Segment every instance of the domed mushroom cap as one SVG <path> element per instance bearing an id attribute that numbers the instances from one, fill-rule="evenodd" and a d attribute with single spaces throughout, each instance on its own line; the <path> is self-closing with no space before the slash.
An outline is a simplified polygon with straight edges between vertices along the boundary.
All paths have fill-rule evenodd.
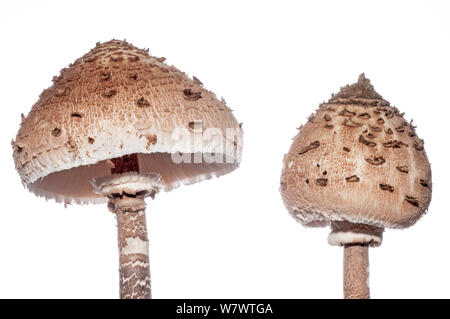
<path id="1" fill-rule="evenodd" d="M 23 118 L 16 140 L 12 142 L 15 165 L 24 184 L 36 194 L 66 202 L 96 202 L 105 200 L 101 196 L 94 194 L 90 181 L 96 177 L 110 174 L 109 159 L 137 153 L 141 173 L 158 173 L 164 190 L 170 190 L 181 184 L 192 183 L 213 176 L 219 176 L 232 171 L 239 165 L 242 146 L 242 131 L 239 124 L 223 100 L 218 100 L 214 94 L 206 90 L 198 79 L 189 77 L 174 67 L 166 65 L 163 58 L 151 57 L 146 50 L 141 50 L 123 41 L 112 40 L 101 44 L 63 70 L 59 76 L 53 78 L 54 84 L 43 92 L 27 117 Z M 192 155 L 190 162 L 186 157 L 176 156 L 179 152 Z M 198 158 L 202 155 L 213 154 L 207 160 Z"/>
<path id="2" fill-rule="evenodd" d="M 431 199 L 431 169 L 423 146 L 423 142 L 416 134 L 414 126 L 403 119 L 403 114 L 393 107 L 376 92 L 368 79 L 362 74 L 357 83 L 344 87 L 326 103 L 322 104 L 305 125 L 300 128 L 288 153 L 284 158 L 280 189 L 284 203 L 291 214 L 301 223 L 311 226 L 324 226 L 333 221 L 345 221 L 355 224 L 361 224 L 384 228 L 400 228 L 407 227 L 415 223 L 427 209 Z"/>

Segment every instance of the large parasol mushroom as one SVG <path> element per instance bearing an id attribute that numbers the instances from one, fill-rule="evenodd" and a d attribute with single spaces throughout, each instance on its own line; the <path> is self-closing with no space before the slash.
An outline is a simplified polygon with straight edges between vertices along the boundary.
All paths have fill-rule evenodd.
<path id="1" fill-rule="evenodd" d="M 322 226 L 331 225 L 331 233 L 328 238 L 329 245 L 344 246 L 344 298 L 370 298 L 368 280 L 369 273 L 368 246 L 379 246 L 382 241 L 382 234 L 385 228 L 404 228 L 413 225 L 426 211 L 431 199 L 431 169 L 424 149 L 423 142 L 416 134 L 414 126 L 403 119 L 403 114 L 393 107 L 376 92 L 368 79 L 362 73 L 357 83 L 344 87 L 327 102 L 322 104 L 318 110 L 300 130 L 284 160 L 281 178 L 281 194 L 286 207 L 293 217 L 306 226 Z"/>
<path id="2" fill-rule="evenodd" d="M 212 93 L 203 88 L 202 83 L 196 78 L 191 79 L 176 68 L 165 64 L 163 58 L 156 58 L 124 41 L 114 40 L 101 44 L 63 70 L 60 75 L 53 79 L 54 84 L 43 92 L 27 117 L 23 117 L 16 139 L 12 142 L 15 165 L 23 184 L 35 194 L 58 202 L 79 204 L 109 202 L 109 207 L 117 215 L 120 262 L 120 298 L 150 298 L 150 278 L 144 197 L 153 196 L 161 189 L 169 191 L 182 184 L 191 184 L 211 177 L 227 174 L 239 166 L 242 147 L 242 130 L 229 108 Z"/>

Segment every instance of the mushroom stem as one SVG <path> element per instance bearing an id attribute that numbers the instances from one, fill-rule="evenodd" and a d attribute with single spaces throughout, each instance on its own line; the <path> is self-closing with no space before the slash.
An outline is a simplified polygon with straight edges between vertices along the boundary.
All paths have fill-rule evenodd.
<path id="1" fill-rule="evenodd" d="M 146 225 L 145 206 L 145 191 L 137 192 L 137 189 L 133 189 L 133 194 L 122 193 L 114 194 L 112 202 L 117 219 L 118 231 L 119 260 L 120 292 L 120 299 L 151 299 L 151 294 L 149 260 L 149 245 Z M 111 173 L 122 175 L 130 172 L 139 173 L 139 166 L 137 154 L 132 154 L 112 159 Z"/>
<path id="2" fill-rule="evenodd" d="M 151 298 L 150 290 L 149 249 L 146 224 L 145 209 L 146 205 L 144 199 L 147 196 L 154 197 L 161 187 L 160 176 L 157 174 L 144 174 L 133 171 L 126 172 L 102 177 L 96 177 L 92 182 L 95 193 L 109 197 L 108 208 L 113 211 L 116 215 L 118 227 L 118 237 L 120 261 L 120 296 L 122 299 Z"/>
<path id="3" fill-rule="evenodd" d="M 369 261 L 368 250 L 369 246 L 366 244 L 345 244 L 344 247 L 344 299 L 370 299 L 369 278 Z"/>
<path id="4" fill-rule="evenodd" d="M 117 217 L 118 235 L 119 257 L 120 266 L 119 270 L 120 278 L 120 299 L 151 299 L 149 258 L 149 248 L 146 224 L 144 196 L 135 196 L 124 194 L 122 196 L 118 196 L 113 199 L 114 209 Z"/>

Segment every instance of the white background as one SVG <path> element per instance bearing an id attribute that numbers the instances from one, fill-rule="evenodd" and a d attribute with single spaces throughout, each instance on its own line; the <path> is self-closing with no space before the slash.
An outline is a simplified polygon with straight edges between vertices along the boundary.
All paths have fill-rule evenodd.
<path id="1" fill-rule="evenodd" d="M 377 91 L 417 123 L 419 136 L 424 139 L 433 172 L 433 197 L 428 214 L 409 230 L 386 230 L 382 247 L 370 250 L 372 298 L 450 298 L 450 255 L 448 247 L 450 166 L 449 161 L 450 4 L 444 1 L 272 1 L 79 1 L 1 1 L 0 8 L 1 167 L 0 232 L 0 297 L 118 298 L 118 259 L 115 218 L 104 206 L 63 206 L 36 197 L 24 189 L 14 168 L 10 143 L 19 127 L 21 113 L 27 114 L 43 89 L 50 86 L 53 75 L 95 46 L 95 42 L 124 38 L 140 48 L 149 47 L 152 55 L 167 57 L 167 62 L 201 79 L 205 86 L 225 98 L 238 120 L 244 123 L 244 151 L 242 166 L 230 175 L 159 194 L 154 201 L 148 200 L 153 298 L 342 298 L 342 249 L 327 245 L 328 229 L 306 229 L 294 221 L 283 206 L 278 189 L 282 159 L 299 127 L 318 105 L 345 84 L 355 82 L 362 71 L 371 79 Z"/>

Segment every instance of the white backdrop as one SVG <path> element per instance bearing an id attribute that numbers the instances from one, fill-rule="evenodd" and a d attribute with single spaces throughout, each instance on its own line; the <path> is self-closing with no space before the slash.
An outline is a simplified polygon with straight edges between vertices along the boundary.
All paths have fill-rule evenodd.
<path id="1" fill-rule="evenodd" d="M 0 297 L 118 298 L 118 259 L 115 218 L 104 206 L 63 206 L 36 197 L 23 188 L 14 167 L 10 142 L 18 130 L 21 113 L 27 114 L 43 89 L 51 85 L 52 76 L 101 41 L 125 38 L 138 47 L 149 47 L 152 55 L 165 56 L 168 63 L 200 79 L 207 88 L 224 97 L 239 121 L 244 123 L 244 151 L 242 166 L 232 174 L 158 195 L 154 201 L 148 200 L 148 217 L 153 297 L 159 298 L 342 298 L 342 249 L 327 245 L 328 229 L 306 229 L 294 221 L 283 206 L 278 190 L 282 159 L 299 127 L 318 105 L 345 84 L 355 82 L 362 71 L 370 78 L 378 92 L 418 125 L 417 134 L 424 139 L 433 174 L 433 198 L 427 215 L 409 230 L 385 231 L 383 246 L 370 250 L 371 292 L 374 298 L 450 298 L 450 255 L 448 248 L 450 166 L 449 162 L 450 6 L 449 1 L 221 1 L 78 1 L 28 1 L 0 2 L 1 165 L 0 254 Z"/>

